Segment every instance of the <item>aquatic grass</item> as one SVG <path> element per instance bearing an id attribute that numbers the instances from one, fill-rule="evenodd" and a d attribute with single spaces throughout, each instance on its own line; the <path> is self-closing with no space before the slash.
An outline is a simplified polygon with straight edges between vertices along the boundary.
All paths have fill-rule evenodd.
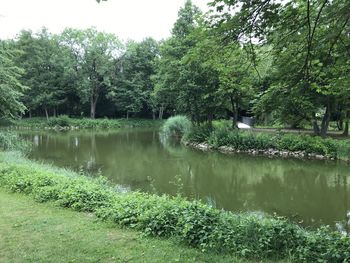
<path id="1" fill-rule="evenodd" d="M 116 191 L 106 180 L 88 178 L 71 172 L 63 171 L 27 160 L 16 161 L 19 157 L 10 153 L 0 153 L 0 186 L 15 192 L 24 193 L 33 197 L 37 202 L 54 202 L 60 206 L 70 208 L 75 210 L 93 213 L 102 220 L 113 222 L 117 225 L 138 230 L 147 235 L 153 236 L 174 238 L 187 245 L 204 251 L 229 254 L 251 259 L 279 259 L 290 258 L 296 262 L 346 262 L 350 260 L 350 238 L 325 227 L 321 228 L 316 231 L 308 231 L 294 224 L 290 223 L 287 219 L 248 213 L 239 214 L 216 209 L 197 201 L 189 201 L 180 197 L 160 196 L 136 192 L 121 193 Z"/>
<path id="2" fill-rule="evenodd" d="M 192 123 L 191 122 L 186 116 L 179 115 L 168 118 L 167 120 L 166 120 L 161 129 L 161 135 L 166 138 L 177 137 L 175 138 L 180 138 L 185 135 L 189 133 L 192 127 Z"/>
<path id="3" fill-rule="evenodd" d="M 57 117 L 50 117 L 49 119 L 36 117 L 34 118 L 27 118 L 18 120 L 14 120 L 6 126 L 10 127 L 25 128 L 35 129 L 54 128 L 67 128 L 92 129 L 124 128 L 160 127 L 163 122 L 162 120 L 136 119 L 109 119 L 105 118 L 101 119 L 81 118 L 71 118 L 66 115 L 61 115 Z"/>

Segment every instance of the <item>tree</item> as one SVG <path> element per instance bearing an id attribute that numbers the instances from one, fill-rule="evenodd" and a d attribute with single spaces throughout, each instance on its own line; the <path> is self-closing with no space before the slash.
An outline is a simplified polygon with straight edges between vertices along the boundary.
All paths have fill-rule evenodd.
<path id="1" fill-rule="evenodd" d="M 190 34 L 196 26 L 196 17 L 201 14 L 200 10 L 189 1 L 186 1 L 184 7 L 179 10 L 177 19 L 172 30 L 172 37 L 163 43 L 160 50 L 160 58 L 157 62 L 157 70 L 153 80 L 155 83 L 154 99 L 159 108 L 159 117 L 163 117 L 162 116 L 166 106 L 170 112 L 176 111 L 180 113 L 187 113 L 191 114 L 193 118 L 196 118 L 193 113 L 187 111 L 191 108 L 199 108 L 193 104 L 199 101 L 188 96 L 197 96 L 194 86 L 194 80 L 187 79 L 187 77 L 191 77 L 190 72 L 194 72 L 190 68 L 195 66 L 186 65 L 182 60 L 194 43 L 189 37 Z"/>
<path id="2" fill-rule="evenodd" d="M 212 24 L 221 34 L 223 43 L 229 43 L 231 39 L 247 47 L 252 47 L 252 55 L 256 46 L 270 45 L 272 49 L 273 65 L 276 70 L 271 78 L 273 82 L 257 101 L 273 102 L 279 109 L 281 120 L 286 116 L 293 116 L 293 122 L 299 122 L 305 120 L 313 123 L 315 133 L 323 135 L 327 133 L 328 125 L 341 95 L 334 86 L 334 80 L 342 77 L 336 67 L 342 67 L 343 63 L 339 63 L 339 57 L 346 57 L 346 50 L 339 47 L 345 46 L 349 38 L 348 31 L 350 19 L 350 2 L 345 0 L 331 1 L 326 0 L 320 1 L 314 0 L 300 1 L 296 0 L 282 1 L 275 1 L 215 0 L 212 4 L 219 13 L 212 16 L 211 20 Z M 320 128 L 317 117 L 319 112 L 323 112 Z M 235 12 L 230 11 L 235 8 Z"/>
<path id="3" fill-rule="evenodd" d="M 50 109 L 55 116 L 59 107 L 68 101 L 69 94 L 75 85 L 76 79 L 72 70 L 73 64 L 72 55 L 66 47 L 60 45 L 58 36 L 52 35 L 44 28 L 41 31 L 35 34 L 29 31 L 22 31 L 14 44 L 14 48 L 18 48 L 22 52 L 16 58 L 16 63 L 25 69 L 25 73 L 22 77 L 22 82 L 26 84 L 31 89 L 24 93 L 23 101 L 29 110 L 29 116 L 34 111 L 44 111 L 48 119 Z"/>
<path id="4" fill-rule="evenodd" d="M 21 101 L 21 97 L 23 96 L 23 91 L 27 88 L 19 82 L 22 74 L 23 74 L 23 70 L 15 65 L 13 58 L 16 55 L 14 51 L 10 49 L 8 43 L 0 41 L 0 98 L 0 117 L 9 117 L 13 118 L 19 115 L 24 113 L 25 107 Z"/>
<path id="5" fill-rule="evenodd" d="M 119 56 L 123 46 L 116 36 L 98 31 L 93 28 L 85 30 L 67 29 L 62 33 L 63 44 L 71 48 L 76 57 L 76 69 L 80 81 L 78 87 L 79 91 L 79 95 L 83 103 L 88 101 L 90 105 L 90 118 L 96 118 L 96 106 L 101 96 L 107 93 L 107 91 L 112 85 L 111 81 L 113 73 L 113 64 L 115 59 Z"/>
<path id="6" fill-rule="evenodd" d="M 130 112 L 138 113 L 143 110 L 146 114 L 149 112 L 155 113 L 154 106 L 151 95 L 153 91 L 154 87 L 150 77 L 155 74 L 155 60 L 159 54 L 158 44 L 154 39 L 148 38 L 139 43 L 129 42 L 127 45 L 125 53 L 116 61 L 115 80 L 113 87 L 109 91 L 108 97 L 114 101 L 119 109 L 126 112 L 127 118 Z"/>

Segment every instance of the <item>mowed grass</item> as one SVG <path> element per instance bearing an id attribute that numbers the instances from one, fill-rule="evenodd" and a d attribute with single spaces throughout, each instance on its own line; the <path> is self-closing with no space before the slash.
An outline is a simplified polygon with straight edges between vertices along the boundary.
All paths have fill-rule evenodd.
<path id="1" fill-rule="evenodd" d="M 137 232 L 118 228 L 114 225 L 97 221 L 92 215 L 59 208 L 50 203 L 42 204 L 35 203 L 30 197 L 13 193 L 9 193 L 0 188 L 0 262 L 10 263 L 15 262 L 97 262 L 222 262 L 248 262 L 225 255 L 207 254 L 197 250 L 187 248 L 173 241 L 143 237 Z"/>

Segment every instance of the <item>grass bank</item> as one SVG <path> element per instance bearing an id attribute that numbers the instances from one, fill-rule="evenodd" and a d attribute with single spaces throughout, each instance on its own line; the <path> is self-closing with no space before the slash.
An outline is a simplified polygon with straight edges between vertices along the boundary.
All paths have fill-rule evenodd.
<path id="1" fill-rule="evenodd" d="M 161 120 L 139 119 L 101 119 L 79 118 L 70 118 L 65 115 L 60 116 L 48 118 L 50 119 L 36 117 L 32 118 L 26 118 L 19 120 L 12 120 L 8 122 L 3 122 L 2 126 L 5 126 L 15 128 L 42 129 L 46 128 L 47 129 L 102 129 L 115 128 L 154 127 L 159 127 L 163 123 Z"/>
<path id="2" fill-rule="evenodd" d="M 103 179 L 94 180 L 76 174 L 72 172 L 33 162 L 12 153 L 0 153 L 0 186 L 14 192 L 28 194 L 38 202 L 53 202 L 59 206 L 93 214 L 104 221 L 123 227 L 140 231 L 147 236 L 170 238 L 181 244 L 213 254 L 217 253 L 254 260 L 263 260 L 288 259 L 297 262 L 346 262 L 350 260 L 350 238 L 342 235 L 327 228 L 321 228 L 316 231 L 308 231 L 282 218 L 277 218 L 255 214 L 236 214 L 215 209 L 198 202 L 191 202 L 179 197 L 159 196 L 133 192 L 129 193 L 119 193 Z"/>
<path id="3" fill-rule="evenodd" d="M 203 252 L 176 244 L 174 242 L 161 239 L 143 237 L 137 232 L 130 230 L 118 228 L 114 225 L 98 221 L 89 213 L 77 213 L 73 211 L 59 208 L 52 203 L 38 204 L 30 197 L 14 193 L 9 193 L 0 187 L 0 262 L 50 262 L 54 263 L 65 262 L 172 262 L 247 262 L 229 256 L 201 253 Z"/>
<path id="4" fill-rule="evenodd" d="M 192 128 L 190 132 L 185 135 L 183 140 L 194 147 L 216 149 L 226 152 L 244 152 L 256 154 L 274 155 L 279 156 L 304 158 L 333 159 L 350 160 L 350 140 L 339 140 L 331 138 L 323 138 L 316 136 L 284 133 L 280 132 L 272 133 L 265 133 L 242 130 L 237 130 L 227 126 L 222 126 L 211 128 L 204 126 L 197 126 Z"/>

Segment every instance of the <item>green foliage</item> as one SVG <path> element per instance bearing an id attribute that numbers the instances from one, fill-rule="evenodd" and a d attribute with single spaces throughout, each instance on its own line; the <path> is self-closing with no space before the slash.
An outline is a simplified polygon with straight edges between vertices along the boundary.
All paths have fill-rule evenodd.
<path id="1" fill-rule="evenodd" d="M 187 135 L 186 140 L 198 143 L 205 142 L 214 147 L 227 146 L 233 147 L 236 150 L 262 150 L 273 149 L 283 151 L 288 151 L 295 152 L 299 151 L 311 154 L 318 154 L 333 158 L 344 159 L 350 159 L 350 142 L 347 140 L 339 140 L 328 138 L 323 138 L 316 136 L 293 134 L 289 134 L 277 133 L 273 134 L 265 133 L 256 133 L 248 131 L 242 131 L 233 129 L 227 126 L 220 126 L 211 132 L 207 130 L 201 131 L 203 128 L 194 129 Z"/>
<path id="2" fill-rule="evenodd" d="M 185 116 L 178 115 L 169 118 L 166 120 L 161 129 L 161 134 L 167 138 L 173 137 L 177 137 L 180 138 L 185 135 L 189 133 L 192 127 L 192 124 L 190 120 Z"/>
<path id="3" fill-rule="evenodd" d="M 11 49 L 9 45 L 5 41 L 0 41 L 0 101 L 0 118 L 7 117 L 13 118 L 23 113 L 26 107 L 24 105 L 21 101 L 21 99 L 26 88 L 21 82 L 20 79 L 24 72 L 22 68 L 18 67 L 14 61 L 15 55 L 19 52 Z"/>
<path id="4" fill-rule="evenodd" d="M 10 161 L 3 156 L 0 165 L 0 186 L 15 192 L 27 193 L 40 202 L 52 201 L 63 207 L 67 207 L 79 211 L 86 211 L 94 213 L 101 219 L 115 222 L 118 225 L 136 229 L 152 236 L 167 237 L 174 237 L 192 247 L 199 248 L 203 250 L 238 255 L 242 257 L 256 259 L 279 259 L 290 257 L 297 262 L 345 262 L 350 259 L 350 238 L 334 232 L 327 228 L 322 228 L 316 231 L 307 231 L 293 224 L 282 218 L 275 218 L 257 214 L 236 214 L 215 209 L 196 201 L 191 202 L 179 197 L 159 196 L 140 193 L 119 193 L 109 186 L 105 180 L 95 180 L 73 174 L 66 175 L 51 168 L 26 161 L 20 162 Z"/>
<path id="5" fill-rule="evenodd" d="M 18 151 L 26 153 L 30 150 L 30 143 L 25 140 L 21 139 L 16 133 L 5 131 L 0 131 L 0 150 L 5 151 Z"/>
<path id="6" fill-rule="evenodd" d="M 8 125 L 13 126 L 31 128 L 47 128 L 45 127 L 60 128 L 58 127 L 66 128 L 73 127 L 83 129 L 97 129 L 101 128 L 105 129 L 112 128 L 118 128 L 157 127 L 161 125 L 162 121 L 155 120 L 139 119 L 108 119 L 106 118 L 102 119 L 80 118 L 82 119 L 74 118 L 70 118 L 66 115 L 61 115 L 58 117 L 53 117 L 46 120 L 46 118 L 34 118 L 18 120 L 15 120 Z"/>
<path id="7" fill-rule="evenodd" d="M 200 125 L 198 126 L 193 126 L 190 132 L 186 134 L 185 135 L 183 139 L 186 141 L 194 142 L 199 143 L 207 141 L 213 129 L 213 128 L 208 125 Z"/>
<path id="8" fill-rule="evenodd" d="M 64 115 L 59 115 L 61 116 L 51 118 L 47 121 L 47 125 L 50 127 L 57 127 L 55 126 L 63 127 L 67 127 L 71 126 L 71 121 L 69 117 L 70 116 Z"/>

